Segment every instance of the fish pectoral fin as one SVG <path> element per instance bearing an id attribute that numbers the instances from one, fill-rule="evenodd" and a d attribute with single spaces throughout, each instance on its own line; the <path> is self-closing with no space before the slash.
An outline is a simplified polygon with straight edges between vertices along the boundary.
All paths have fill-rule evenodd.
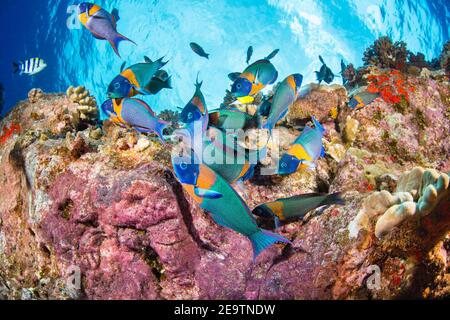
<path id="1" fill-rule="evenodd" d="M 91 16 L 93 19 L 97 19 L 102 20 L 107 18 L 100 16 L 99 16 Z"/>
<path id="2" fill-rule="evenodd" d="M 326 156 L 325 150 L 323 146 L 322 145 L 321 154 L 320 156 L 323 158 Z"/>
<path id="3" fill-rule="evenodd" d="M 308 166 L 309 169 L 312 170 L 316 168 L 318 166 L 313 162 L 304 160 L 302 161 L 301 162 L 301 163 L 307 166 Z"/>
<path id="4" fill-rule="evenodd" d="M 195 194 L 199 197 L 213 199 L 218 199 L 223 197 L 223 194 L 210 190 L 209 190 L 196 187 L 194 189 Z"/>

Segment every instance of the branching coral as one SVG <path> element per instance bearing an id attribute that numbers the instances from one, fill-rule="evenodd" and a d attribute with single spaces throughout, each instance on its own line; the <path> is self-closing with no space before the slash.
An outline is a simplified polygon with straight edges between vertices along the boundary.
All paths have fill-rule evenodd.
<path id="1" fill-rule="evenodd" d="M 342 74 L 342 76 L 347 82 L 347 86 L 352 87 L 354 84 L 356 80 L 357 76 L 357 72 L 353 64 L 350 63 L 345 69 Z"/>
<path id="2" fill-rule="evenodd" d="M 72 86 L 68 88 L 66 94 L 70 101 L 79 105 L 78 109 L 79 115 L 81 120 L 86 121 L 90 121 L 95 122 L 98 118 L 98 112 L 97 105 L 95 97 L 91 96 L 89 91 L 85 87 L 81 86 L 77 87 L 72 87 Z"/>
<path id="3" fill-rule="evenodd" d="M 400 70 L 404 70 L 406 66 L 408 53 L 405 43 L 401 41 L 393 43 L 389 37 L 385 36 L 378 39 L 365 51 L 363 61 L 366 66 L 371 65 L 377 66 L 381 68 L 390 68 Z"/>
<path id="4" fill-rule="evenodd" d="M 387 234 L 395 227 L 412 217 L 422 218 L 430 214 L 436 206 L 449 192 L 449 176 L 444 173 L 440 173 L 433 169 L 425 169 L 417 167 L 401 176 L 398 182 L 396 192 L 393 194 L 387 191 L 375 192 L 365 199 L 361 209 L 358 214 L 348 227 L 351 238 L 356 237 L 361 229 L 370 230 L 371 221 L 376 220 L 374 232 L 377 238 L 381 238 Z"/>
<path id="5" fill-rule="evenodd" d="M 450 74 L 450 41 L 448 41 L 444 46 L 444 47 L 439 59 L 441 68 L 445 70 L 447 74 Z"/>

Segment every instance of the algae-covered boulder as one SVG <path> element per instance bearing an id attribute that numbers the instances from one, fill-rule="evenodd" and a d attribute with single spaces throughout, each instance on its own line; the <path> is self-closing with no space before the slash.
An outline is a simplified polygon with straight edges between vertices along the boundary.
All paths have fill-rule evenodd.
<path id="1" fill-rule="evenodd" d="M 248 239 L 215 223 L 182 188 L 173 175 L 170 158 L 171 143 L 163 147 L 155 136 L 141 134 L 106 121 L 100 127 L 85 89 L 69 89 L 70 95 L 33 92 L 30 101 L 22 101 L 1 121 L 1 127 L 8 129 L 0 142 L 0 297 L 7 299 L 376 299 L 449 297 L 448 265 L 450 218 L 447 174 L 450 170 L 449 107 L 449 89 L 447 80 L 407 76 L 405 83 L 414 88 L 406 105 L 400 106 L 378 99 L 358 111 L 347 108 L 347 91 L 341 87 L 319 87 L 292 106 L 288 121 L 289 128 L 280 126 L 282 152 L 300 133 L 297 127 L 309 123 L 311 114 L 322 120 L 327 131 L 323 140 L 327 154 L 313 170 L 301 170 L 287 177 L 261 175 L 263 164 L 256 167 L 256 174 L 241 191 L 251 209 L 262 203 L 309 192 L 341 192 L 347 204 L 313 210 L 305 220 L 284 225 L 276 231 L 293 242 L 293 246 L 273 245 L 254 261 Z M 331 108 L 338 108 L 336 118 L 329 117 Z"/>

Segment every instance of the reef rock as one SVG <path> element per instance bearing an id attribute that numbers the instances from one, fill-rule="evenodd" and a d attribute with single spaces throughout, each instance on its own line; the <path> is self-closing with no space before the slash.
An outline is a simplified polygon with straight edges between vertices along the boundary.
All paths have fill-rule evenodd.
<path id="1" fill-rule="evenodd" d="M 307 221 L 286 224 L 276 231 L 293 241 L 293 246 L 273 245 L 253 262 L 250 244 L 246 238 L 217 225 L 183 190 L 171 171 L 170 146 L 162 146 L 155 137 L 142 135 L 107 122 L 99 129 L 94 116 L 81 117 L 78 100 L 70 98 L 78 89 L 72 89 L 69 95 L 43 94 L 35 102 L 21 101 L 2 121 L 1 126 L 14 129 L 0 141 L 0 298 L 11 299 L 345 299 L 448 298 L 450 290 L 448 259 L 450 247 L 450 203 L 448 186 L 449 158 L 449 87 L 441 80 L 410 77 L 406 80 L 416 88 L 405 107 L 394 106 L 379 98 L 358 112 L 348 109 L 345 88 L 316 89 L 300 103 L 305 110 L 293 108 L 295 123 L 308 123 L 310 114 L 324 120 L 327 131 L 324 141 L 329 156 L 319 160 L 317 169 L 301 171 L 286 177 L 260 175 L 265 166 L 259 166 L 255 178 L 245 184 L 248 205 L 252 208 L 261 203 L 306 192 L 342 192 L 347 204 L 318 209 L 310 213 Z M 299 133 L 293 129 L 280 127 L 282 145 L 285 150 Z M 329 108 L 339 108 L 336 119 L 328 119 Z M 260 221 L 269 227 L 271 222 Z"/>

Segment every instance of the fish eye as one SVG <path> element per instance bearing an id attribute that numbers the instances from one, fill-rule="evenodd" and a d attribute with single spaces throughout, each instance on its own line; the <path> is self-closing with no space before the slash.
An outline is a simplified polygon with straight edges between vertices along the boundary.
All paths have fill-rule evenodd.
<path id="1" fill-rule="evenodd" d="M 182 170 L 186 170 L 187 168 L 187 163 L 186 162 L 182 162 L 180 165 L 180 167 Z"/>
<path id="2" fill-rule="evenodd" d="M 191 111 L 188 115 L 188 119 L 191 120 L 193 118 L 193 114 Z"/>
<path id="3" fill-rule="evenodd" d="M 242 85 L 241 87 L 241 84 L 237 84 L 237 89 L 241 89 Z"/>
<path id="4" fill-rule="evenodd" d="M 117 89 L 121 88 L 120 87 L 120 83 L 118 82 L 117 82 L 114 84 L 114 88 Z"/>

